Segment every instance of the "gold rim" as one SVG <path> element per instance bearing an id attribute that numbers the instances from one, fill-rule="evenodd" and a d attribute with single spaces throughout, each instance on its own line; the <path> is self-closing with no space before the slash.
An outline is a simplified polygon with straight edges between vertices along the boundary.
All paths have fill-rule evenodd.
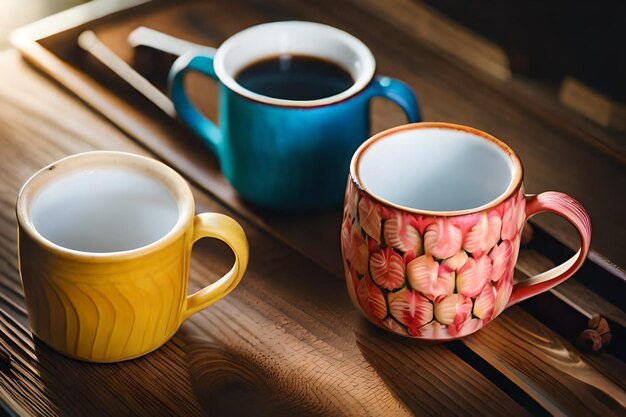
<path id="1" fill-rule="evenodd" d="M 419 122 L 396 127 L 386 130 L 375 135 L 363 143 L 356 151 L 351 161 L 350 170 L 350 175 L 353 182 L 358 189 L 364 192 L 373 199 L 387 206 L 416 214 L 445 217 L 449 217 L 480 212 L 495 207 L 516 193 L 521 187 L 523 180 L 523 167 L 520 159 L 516 153 L 506 144 L 488 133 L 467 126 L 444 122 Z M 361 158 L 371 145 L 387 137 L 389 137 L 399 132 L 410 130 L 424 129 L 425 128 L 433 128 L 462 131 L 478 136 L 495 144 L 509 157 L 513 164 L 514 170 L 513 177 L 510 184 L 505 191 L 495 199 L 481 206 L 473 208 L 453 211 L 434 211 L 418 209 L 406 206 L 399 205 L 385 199 L 372 192 L 364 185 L 360 178 L 358 170 Z"/>

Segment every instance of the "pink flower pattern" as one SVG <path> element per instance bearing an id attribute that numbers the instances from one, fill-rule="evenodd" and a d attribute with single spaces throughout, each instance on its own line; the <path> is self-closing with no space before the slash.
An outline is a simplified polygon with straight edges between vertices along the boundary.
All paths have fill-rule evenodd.
<path id="1" fill-rule="evenodd" d="M 459 293 L 466 297 L 474 297 L 478 295 L 484 286 L 490 279 L 492 275 L 492 266 L 491 259 L 487 256 L 483 256 L 477 259 L 469 258 L 459 270 L 457 274 L 457 289 Z"/>
<path id="2" fill-rule="evenodd" d="M 381 241 L 381 217 L 378 211 L 378 204 L 373 203 L 370 199 L 361 199 L 358 204 L 359 221 L 362 229 L 373 239 L 377 241 Z"/>
<path id="3" fill-rule="evenodd" d="M 412 288 L 423 294 L 427 297 L 432 300 L 451 294 L 454 289 L 454 270 L 444 264 L 437 263 L 431 255 L 423 255 L 408 263 L 407 268 L 407 272 L 408 280 Z"/>
<path id="4" fill-rule="evenodd" d="M 446 265 L 445 266 L 451 270 L 457 271 L 463 267 L 469 258 L 467 254 L 463 249 L 453 256 L 446 259 L 442 262 L 442 266 Z"/>
<path id="5" fill-rule="evenodd" d="M 408 333 L 405 326 L 397 321 L 393 317 L 389 316 L 387 318 L 383 320 L 383 326 L 394 333 L 405 336 L 409 334 Z"/>
<path id="6" fill-rule="evenodd" d="M 405 280 L 405 265 L 401 256 L 390 248 L 379 250 L 373 253 L 370 258 L 370 271 L 375 282 L 380 286 L 388 290 L 393 290 L 401 287 Z"/>
<path id="7" fill-rule="evenodd" d="M 524 223 L 525 209 L 525 198 L 523 194 L 518 194 L 518 195 L 505 201 L 502 205 L 503 216 L 502 217 L 502 232 L 501 237 L 505 240 L 512 240 L 521 233 L 521 229 Z"/>
<path id="8" fill-rule="evenodd" d="M 480 294 L 476 298 L 474 303 L 473 314 L 477 317 L 484 320 L 489 320 L 494 311 L 495 303 L 495 287 L 490 284 L 486 284 L 483 288 Z"/>
<path id="9" fill-rule="evenodd" d="M 509 240 L 504 240 L 490 252 L 489 256 L 492 261 L 493 270 L 492 271 L 492 280 L 497 281 L 509 271 L 511 270 L 511 265 L 515 260 L 513 256 L 513 246 Z"/>
<path id="10" fill-rule="evenodd" d="M 415 291 L 406 288 L 397 292 L 388 294 L 389 309 L 392 316 L 400 323 L 406 326 L 410 334 L 411 329 L 416 329 L 431 321 L 433 317 L 433 306 L 428 300 Z"/>
<path id="11" fill-rule="evenodd" d="M 357 289 L 357 297 L 362 307 L 365 312 L 380 320 L 384 319 L 387 315 L 387 307 L 386 302 L 381 290 L 375 285 L 367 275 L 360 280 Z"/>
<path id="12" fill-rule="evenodd" d="M 500 237 L 502 224 L 502 219 L 494 210 L 488 214 L 484 213 L 479 217 L 479 221 L 473 225 L 469 231 L 465 236 L 463 244 L 464 249 L 478 257 L 480 256 L 493 247 L 498 241 Z"/>
<path id="13" fill-rule="evenodd" d="M 513 288 L 513 271 L 511 271 L 508 278 L 503 276 L 496 284 L 496 295 L 494 309 L 493 313 L 493 317 L 495 317 L 501 313 L 505 309 Z"/>
<path id="14" fill-rule="evenodd" d="M 436 222 L 428 226 L 425 231 L 424 240 L 425 251 L 440 259 L 448 258 L 456 254 L 461 248 L 463 236 L 461 229 L 458 226 L 444 218 L 438 218 Z"/>
<path id="15" fill-rule="evenodd" d="M 432 340 L 446 340 L 471 334 L 499 315 L 505 309 L 513 287 L 513 272 L 519 245 L 521 229 L 525 219 L 525 197 L 522 189 L 498 205 L 482 212 L 456 216 L 442 217 L 415 214 L 388 207 L 372 199 L 349 181 L 343 215 L 341 239 L 346 280 L 351 298 L 368 319 L 378 326 L 397 334 Z"/>
<path id="16" fill-rule="evenodd" d="M 342 251 L 344 258 L 349 264 L 353 268 L 363 276 L 367 271 L 367 267 L 369 254 L 367 242 L 364 239 L 360 229 L 353 224 L 344 222 L 342 229 Z"/>
<path id="17" fill-rule="evenodd" d="M 422 240 L 418 231 L 414 225 L 410 224 L 410 216 L 400 212 L 395 212 L 394 215 L 385 222 L 384 229 L 384 238 L 387 244 L 388 245 L 402 252 L 412 251 L 414 256 L 419 256 L 422 251 Z"/>
<path id="18" fill-rule="evenodd" d="M 436 320 L 441 324 L 449 325 L 453 323 L 455 318 L 457 314 L 457 309 L 461 304 L 459 301 L 461 297 L 457 294 L 451 294 L 435 303 L 434 310 L 434 315 Z"/>

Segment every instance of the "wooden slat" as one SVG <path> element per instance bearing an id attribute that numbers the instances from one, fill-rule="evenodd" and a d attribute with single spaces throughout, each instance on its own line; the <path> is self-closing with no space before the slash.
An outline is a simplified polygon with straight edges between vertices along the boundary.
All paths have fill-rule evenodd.
<path id="1" fill-rule="evenodd" d="M 622 361 L 607 353 L 585 354 L 579 351 L 569 342 L 541 322 L 541 316 L 547 315 L 551 324 L 557 322 L 552 316 L 557 310 L 548 308 L 533 316 L 523 310 L 523 304 L 535 303 L 532 298 L 518 306 L 511 307 L 478 333 L 462 339 L 462 343 L 505 376 L 550 413 L 556 415 L 622 415 L 626 410 L 626 381 L 624 377 L 626 366 Z M 524 279 L 551 266 L 552 262 L 541 256 L 524 250 L 518 260 L 516 276 Z M 603 312 L 615 307 L 592 296 L 591 301 L 585 295 L 591 292 L 577 286 L 563 291 L 576 292 L 579 298 L 576 308 L 592 311 L 596 307 Z M 618 319 L 622 317 L 623 312 L 618 309 L 612 312 Z M 552 294 L 552 303 L 561 301 Z M 571 317 L 565 316 L 560 320 L 569 321 Z M 551 291 L 558 294 L 561 286 Z M 576 311 L 566 311 L 571 315 L 579 313 Z M 586 316 L 582 321 L 583 327 L 586 320 Z"/>
<path id="2" fill-rule="evenodd" d="M 526 411 L 503 391 L 445 347 L 418 348 L 406 342 L 373 334 L 359 334 L 358 346 L 353 330 L 361 321 L 348 298 L 342 281 L 196 189 L 194 193 L 199 210 L 219 211 L 236 217 L 246 229 L 251 246 L 251 263 L 242 284 L 230 296 L 188 320 L 166 347 L 141 359 L 117 364 L 96 366 L 65 359 L 34 340 L 25 328 L 25 316 L 13 310 L 0 314 L 1 336 L 12 352 L 11 375 L 0 375 L 2 389 L 18 410 L 30 414 L 178 414 L 219 413 L 228 409 L 228 414 L 303 415 L 403 415 L 437 410 L 442 414 L 524 415 Z M 147 153 L 113 127 L 24 66 L 12 52 L 0 57 L 0 69 L 11 82 L 11 88 L 0 87 L 1 190 L 0 231 L 14 224 L 13 202 L 21 183 L 36 169 L 64 155 L 90 149 L 113 149 Z M 223 245 L 200 242 L 193 252 L 190 292 L 217 278 L 229 268 L 230 254 Z M 16 236 L 10 235 L 0 258 L 7 266 L 0 276 L 0 289 L 14 304 L 23 305 L 21 294 L 10 289 L 19 287 L 14 249 Z M 392 364 L 405 376 L 399 389 L 385 381 L 390 370 L 383 364 Z M 401 372 L 396 362 L 402 357 L 410 359 Z M 374 348 L 376 360 L 367 355 Z"/>
<path id="3" fill-rule="evenodd" d="M 447 358 L 448 346 L 419 342 L 392 336 L 385 331 L 374 327 L 363 319 L 355 325 L 355 331 L 357 343 L 364 357 L 371 363 L 386 382 L 407 404 L 418 415 L 487 415 L 494 411 L 485 410 L 485 405 L 501 404 L 500 393 L 483 393 L 484 397 L 472 405 L 458 405 L 458 398 L 470 395 L 476 385 L 481 386 L 485 376 L 481 374 L 477 381 L 471 381 L 475 375 L 472 366 L 464 356 L 463 362 L 450 363 Z M 521 413 L 535 415 L 535 411 L 543 412 L 543 408 L 534 404 L 530 398 L 522 398 L 518 400 L 526 409 L 515 408 L 504 412 L 508 415 Z M 423 397 L 431 397 L 450 405 L 444 411 L 422 403 Z M 394 340 L 394 344 L 386 343 L 390 338 Z M 430 373 L 435 379 L 425 376 Z"/>
<path id="4" fill-rule="evenodd" d="M 582 82 L 572 77 L 566 77 L 563 81 L 560 91 L 559 98 L 564 104 L 606 128 L 624 131 L 626 131 L 626 106 L 605 96 L 589 87 Z"/>
<path id="5" fill-rule="evenodd" d="M 550 291 L 558 297 L 565 299 L 578 307 L 585 316 L 589 318 L 594 314 L 601 314 L 606 318 L 614 322 L 622 327 L 626 328 L 626 312 L 621 308 L 609 302 L 597 294 L 591 291 L 577 280 L 569 280 Z M 535 250 L 528 248 L 523 248 L 520 252 L 518 260 L 518 270 L 522 279 L 536 275 L 555 266 L 555 262 Z"/>
<path id="6" fill-rule="evenodd" d="M 548 329 L 519 307 L 514 306 L 488 325 L 485 329 L 464 339 L 464 343 L 513 381 L 553 415 L 623 415 L 626 411 L 626 391 L 601 373 L 570 344 Z"/>
<path id="7" fill-rule="evenodd" d="M 437 52 L 448 54 L 463 63 L 500 80 L 506 81 L 512 77 L 509 59 L 504 50 L 496 44 L 473 32 L 435 10 L 422 1 L 418 0 L 388 0 L 384 2 L 373 0 L 355 0 L 356 3 L 398 26 L 402 30 L 428 44 Z"/>

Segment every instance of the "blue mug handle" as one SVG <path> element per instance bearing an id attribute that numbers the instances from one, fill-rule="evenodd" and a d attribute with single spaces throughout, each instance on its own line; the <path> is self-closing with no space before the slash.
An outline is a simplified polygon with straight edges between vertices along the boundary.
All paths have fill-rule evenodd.
<path id="1" fill-rule="evenodd" d="M 196 51 L 190 51 L 178 58 L 174 63 L 169 74 L 170 95 L 179 117 L 196 132 L 199 136 L 205 140 L 213 151 L 219 155 L 219 149 L 221 141 L 221 133 L 218 127 L 214 123 L 199 112 L 189 99 L 184 88 L 184 76 L 188 70 L 193 70 L 218 80 L 213 64 L 214 56 Z M 389 77 L 377 76 L 368 87 L 367 92 L 371 98 L 379 96 L 391 100 L 400 106 L 406 114 L 409 123 L 421 121 L 417 100 L 414 93 L 405 83 Z"/>
<path id="2" fill-rule="evenodd" d="M 409 86 L 403 82 L 386 76 L 376 76 L 368 88 L 368 92 L 371 98 L 376 97 L 383 97 L 399 105 L 405 113 L 409 123 L 419 122 L 421 119 L 419 108 L 415 94 Z"/>
<path id="3" fill-rule="evenodd" d="M 199 72 L 210 77 L 215 80 L 219 80 L 214 69 L 214 56 L 210 55 L 205 52 L 194 51 L 190 51 L 176 59 L 170 71 L 169 76 L 170 96 L 180 119 L 193 129 L 210 147 L 213 152 L 219 156 L 219 150 L 222 138 L 220 130 L 215 123 L 204 116 L 191 102 L 185 91 L 184 84 L 184 79 L 186 72 L 190 70 Z"/>

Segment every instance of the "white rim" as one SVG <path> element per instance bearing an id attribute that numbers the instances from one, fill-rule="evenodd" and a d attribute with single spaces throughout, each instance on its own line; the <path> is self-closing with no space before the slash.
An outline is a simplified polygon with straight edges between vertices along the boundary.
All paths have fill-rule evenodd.
<path id="1" fill-rule="evenodd" d="M 350 176 L 357 187 L 365 192 L 374 199 L 388 206 L 404 211 L 423 215 L 449 217 L 475 213 L 494 207 L 515 194 L 523 182 L 523 167 L 518 156 L 508 145 L 491 135 L 474 128 L 445 122 L 422 122 L 398 126 L 379 133 L 364 142 L 356 151 L 352 158 L 350 166 Z M 429 128 L 457 130 L 469 133 L 497 145 L 503 154 L 511 161 L 512 177 L 507 188 L 499 196 L 484 204 L 476 207 L 460 210 L 449 210 L 445 211 L 425 210 L 397 204 L 374 193 L 364 184 L 360 176 L 359 168 L 362 156 L 368 152 L 373 144 L 391 137 L 400 132 Z"/>
<path id="2" fill-rule="evenodd" d="M 53 252 L 64 257 L 97 261 L 103 261 L 131 259 L 164 247 L 176 239 L 184 230 L 192 219 L 195 211 L 195 206 L 191 190 L 185 180 L 171 168 L 159 161 L 136 154 L 114 151 L 90 151 L 69 156 L 53 163 L 36 172 L 23 186 L 18 196 L 16 211 L 19 225 L 35 242 Z M 153 172 L 170 190 L 177 201 L 179 207 L 178 218 L 175 224 L 165 235 L 153 242 L 141 247 L 128 250 L 112 252 L 87 252 L 68 248 L 59 245 L 47 239 L 40 234 L 35 227 L 30 216 L 30 209 L 33 201 L 39 191 L 50 181 L 55 179 L 59 175 L 74 171 L 75 165 L 82 164 L 113 163 L 125 163 L 129 166 L 137 166 Z"/>
<path id="3" fill-rule="evenodd" d="M 262 24 L 249 28 L 234 35 L 225 41 L 218 49 L 214 59 L 214 69 L 221 82 L 227 87 L 241 96 L 270 105 L 293 107 L 313 107 L 322 106 L 342 101 L 349 98 L 364 89 L 373 78 L 375 69 L 375 61 L 371 52 L 363 42 L 346 32 L 330 26 L 318 23 L 299 21 L 287 21 Z M 325 98 L 313 100 L 289 100 L 270 97 L 253 92 L 245 88 L 235 81 L 233 71 L 227 70 L 225 61 L 233 54 L 244 45 L 252 41 L 261 42 L 264 37 L 279 36 L 282 30 L 284 36 L 285 31 L 305 31 L 310 34 L 314 33 L 320 36 L 325 36 L 343 48 L 347 48 L 358 57 L 358 74 L 355 78 L 354 72 L 350 71 L 355 81 L 351 87 L 341 93 Z M 281 48 L 265 56 L 279 55 L 294 52 L 285 42 L 281 42 Z M 250 59 L 247 63 L 248 65 L 256 59 Z M 237 70 L 244 69 L 240 65 Z"/>

